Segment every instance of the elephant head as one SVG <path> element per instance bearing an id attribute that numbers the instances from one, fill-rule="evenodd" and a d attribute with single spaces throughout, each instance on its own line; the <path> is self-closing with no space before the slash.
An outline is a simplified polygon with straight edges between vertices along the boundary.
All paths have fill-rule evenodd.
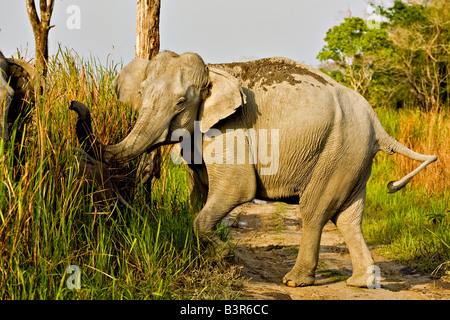
<path id="1" fill-rule="evenodd" d="M 104 146 L 102 151 L 103 161 L 108 163 L 115 162 L 126 162 L 138 156 L 144 152 L 152 150 L 161 145 L 175 143 L 179 141 L 171 141 L 171 133 L 178 129 L 186 129 L 191 135 L 194 131 L 194 121 L 201 120 L 201 132 L 206 132 L 219 121 L 233 114 L 241 105 L 245 104 L 245 96 L 238 81 L 228 73 L 210 68 L 206 66 L 200 56 L 194 53 L 187 53 L 180 55 L 165 50 L 149 61 L 138 59 L 134 60 L 123 69 L 114 80 L 113 84 L 121 100 L 139 110 L 139 114 L 135 125 L 129 134 L 118 144 Z"/>
<path id="2" fill-rule="evenodd" d="M 12 58 L 6 59 L 0 51 L 0 123 L 1 135 L 4 140 L 8 140 L 9 135 L 8 131 L 8 122 L 13 122 L 23 110 L 24 104 L 34 101 L 34 92 L 37 81 L 37 73 L 35 67 L 28 63 L 22 60 Z"/>

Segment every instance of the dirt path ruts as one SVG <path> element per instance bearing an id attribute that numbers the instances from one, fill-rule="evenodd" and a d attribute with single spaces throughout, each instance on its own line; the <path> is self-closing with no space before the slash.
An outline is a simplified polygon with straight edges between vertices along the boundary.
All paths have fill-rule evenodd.
<path id="1" fill-rule="evenodd" d="M 298 288 L 291 288 L 281 284 L 281 279 L 293 266 L 296 258 L 301 235 L 301 221 L 298 213 L 297 206 L 280 203 L 255 203 L 251 202 L 237 208 L 226 218 L 226 222 L 233 225 L 230 237 L 234 250 L 236 263 L 242 266 L 242 273 L 247 279 L 241 296 L 245 299 L 268 299 L 287 300 L 316 299 L 339 300 L 344 299 L 409 300 L 450 299 L 450 283 L 439 280 L 435 280 L 428 276 L 416 273 L 412 269 L 380 256 L 371 248 L 375 263 L 380 268 L 381 276 L 381 289 L 365 289 L 346 286 L 345 280 L 350 277 L 352 268 L 349 254 L 342 236 L 332 222 L 326 225 L 323 232 L 316 281 L 314 286 Z"/>

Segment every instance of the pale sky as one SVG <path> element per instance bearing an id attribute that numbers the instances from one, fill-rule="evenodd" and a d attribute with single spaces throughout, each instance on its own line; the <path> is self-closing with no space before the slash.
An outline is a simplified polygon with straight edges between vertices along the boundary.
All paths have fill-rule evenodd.
<path id="1" fill-rule="evenodd" d="M 348 15 L 368 17 L 368 0 L 168 0 L 161 0 L 160 31 L 161 50 L 170 50 L 180 54 L 189 51 L 199 53 L 207 63 L 240 61 L 273 56 L 284 56 L 314 66 L 319 65 L 316 56 L 324 44 L 323 40 L 328 29 L 339 23 Z M 134 58 L 136 1 L 128 0 L 56 0 L 51 23 L 56 26 L 49 31 L 49 53 L 54 55 L 58 44 L 74 49 L 79 55 L 85 57 L 94 56 L 104 63 L 108 55 L 115 61 L 123 61 L 125 65 Z M 0 0 L 0 48 L 7 57 L 16 53 L 17 48 L 24 54 L 28 48 L 27 58 L 34 57 L 34 38 L 26 9 L 25 0 Z M 79 29 L 69 29 L 67 22 L 74 24 L 73 16 L 74 11 L 67 11 L 72 4 L 79 8 Z"/>

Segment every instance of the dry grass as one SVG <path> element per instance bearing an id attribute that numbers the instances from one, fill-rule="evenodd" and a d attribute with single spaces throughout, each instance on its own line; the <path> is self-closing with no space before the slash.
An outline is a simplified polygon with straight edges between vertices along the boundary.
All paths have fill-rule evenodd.
<path id="1" fill-rule="evenodd" d="M 438 161 L 431 164 L 423 171 L 412 179 L 405 188 L 394 194 L 387 194 L 386 182 L 391 180 L 398 179 L 418 167 L 419 163 L 401 155 L 390 156 L 380 152 L 375 158 L 372 177 L 369 182 L 363 227 L 365 236 L 369 243 L 378 245 L 383 244 L 382 249 L 389 256 L 423 272 L 431 273 L 441 264 L 450 260 L 450 188 L 450 120 L 448 112 L 432 113 L 424 113 L 417 110 L 377 108 L 376 110 L 381 122 L 389 134 L 409 148 L 420 153 L 438 156 Z"/>
<path id="2" fill-rule="evenodd" d="M 398 124 L 398 131 L 397 140 L 409 148 L 419 153 L 438 156 L 438 161 L 429 166 L 425 171 L 414 178 L 416 184 L 419 184 L 432 193 L 446 191 L 450 184 L 450 118 L 447 112 L 434 113 L 436 112 L 423 113 L 416 111 L 405 111 L 399 113 Z M 395 157 L 396 167 L 400 176 L 412 171 L 417 167 L 417 162 L 412 161 L 402 156 Z"/>

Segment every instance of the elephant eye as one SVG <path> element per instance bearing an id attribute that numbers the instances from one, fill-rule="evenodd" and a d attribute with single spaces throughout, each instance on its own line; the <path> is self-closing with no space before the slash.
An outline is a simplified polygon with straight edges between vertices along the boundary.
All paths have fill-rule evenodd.
<path id="1" fill-rule="evenodd" d="M 187 98 L 183 97 L 179 99 L 177 103 L 178 106 L 182 105 L 186 100 L 186 99 Z"/>

